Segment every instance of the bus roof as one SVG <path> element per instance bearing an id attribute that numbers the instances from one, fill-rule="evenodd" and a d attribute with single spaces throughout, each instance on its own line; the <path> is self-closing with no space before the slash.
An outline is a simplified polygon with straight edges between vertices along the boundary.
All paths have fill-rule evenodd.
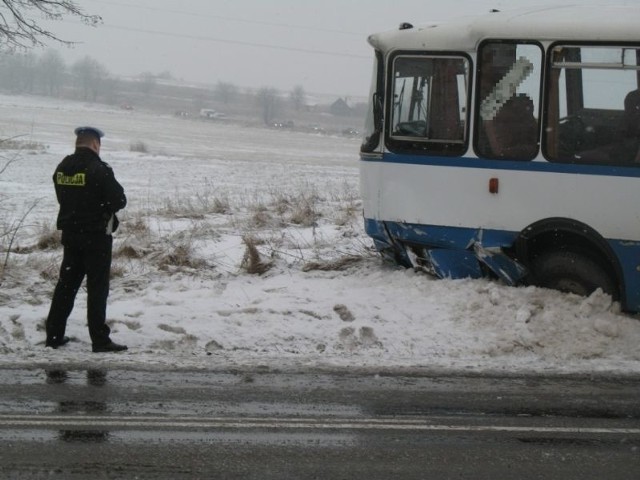
<path id="1" fill-rule="evenodd" d="M 444 50 L 454 50 L 471 51 L 476 49 L 479 42 L 488 38 L 503 39 L 554 40 L 569 41 L 604 41 L 625 42 L 640 41 L 640 6 L 584 5 L 554 6 L 537 7 L 489 13 L 477 16 L 464 16 L 450 22 L 426 24 L 402 30 L 395 30 L 371 35 L 368 40 L 373 47 L 384 52 L 397 49 Z"/>

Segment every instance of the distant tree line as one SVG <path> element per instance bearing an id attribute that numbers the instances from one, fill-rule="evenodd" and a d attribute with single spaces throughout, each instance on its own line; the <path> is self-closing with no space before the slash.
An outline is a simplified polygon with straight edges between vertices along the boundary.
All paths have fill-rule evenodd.
<path id="1" fill-rule="evenodd" d="M 262 87 L 256 92 L 250 95 L 254 95 L 254 102 L 259 111 L 260 116 L 263 122 L 268 125 L 272 123 L 282 112 L 287 101 L 296 112 L 303 110 L 306 105 L 307 96 L 303 86 L 297 85 L 292 90 L 287 97 L 283 96 L 278 90 L 272 87 Z M 213 93 L 213 98 L 224 106 L 228 106 L 238 101 L 242 95 L 238 87 L 228 82 L 218 82 L 214 88 Z"/>
<path id="2" fill-rule="evenodd" d="M 90 101 L 106 100 L 113 82 L 106 68 L 99 61 L 87 56 L 70 65 L 66 64 L 59 52 L 52 50 L 47 50 L 40 57 L 31 52 L 25 53 L 6 53 L 0 54 L 0 89 L 16 94 L 39 94 L 57 97 L 63 96 L 63 92 L 67 91 L 74 92 L 71 96 L 81 100 Z"/>
<path id="3" fill-rule="evenodd" d="M 242 90 L 232 83 L 220 81 L 212 87 L 185 87 L 180 93 L 176 90 L 181 88 L 169 71 L 157 74 L 144 72 L 131 79 L 117 77 L 111 74 L 105 66 L 91 56 L 85 56 L 69 65 L 57 50 L 49 49 L 38 55 L 31 50 L 24 53 L 0 51 L 0 92 L 11 94 L 43 95 L 60 98 L 125 106 L 149 106 L 159 109 L 170 98 L 177 102 L 180 97 L 191 98 L 192 107 L 198 110 L 212 107 L 230 113 L 241 111 L 267 125 L 283 122 L 317 109 L 318 105 L 310 105 L 309 98 L 303 86 L 297 85 L 288 92 L 282 92 L 273 87 L 265 86 L 256 90 Z M 353 112 L 356 116 L 361 114 L 356 105 Z M 174 110 L 182 108 L 175 105 Z"/>
<path id="4" fill-rule="evenodd" d="M 172 80 L 171 74 L 166 72 L 156 75 L 146 71 L 132 82 L 112 76 L 103 64 L 88 56 L 67 65 L 59 52 L 52 50 L 47 50 L 39 56 L 32 52 L 32 47 L 43 47 L 51 41 L 66 45 L 74 44 L 59 37 L 45 27 L 39 19 L 58 20 L 74 18 L 90 26 L 99 26 L 102 22 L 101 16 L 85 13 L 75 0 L 0 0 L 0 91 L 17 94 L 36 94 L 111 104 L 120 103 L 128 107 L 126 98 L 139 98 L 140 94 L 150 103 L 159 80 Z M 252 104 L 252 114 L 269 126 L 281 115 L 293 112 L 299 114 L 309 110 L 306 92 L 302 86 L 297 85 L 286 95 L 272 87 L 263 87 L 256 91 L 240 92 L 239 88 L 227 82 L 219 82 L 212 90 L 193 89 L 191 101 L 202 109 L 212 101 L 224 108 L 232 108 Z M 362 107 L 357 106 L 353 109 L 349 107 L 349 113 L 363 114 Z M 166 102 L 167 98 L 160 93 L 152 99 Z"/>

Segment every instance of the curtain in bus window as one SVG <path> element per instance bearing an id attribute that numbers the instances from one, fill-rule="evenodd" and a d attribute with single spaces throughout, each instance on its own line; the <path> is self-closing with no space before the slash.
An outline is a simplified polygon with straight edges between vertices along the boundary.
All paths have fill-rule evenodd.
<path id="1" fill-rule="evenodd" d="M 537 155 L 539 126 L 537 113 L 540 87 L 540 75 L 541 49 L 535 45 L 506 43 L 486 43 L 481 48 L 479 55 L 479 118 L 477 122 L 476 147 L 477 154 L 482 157 L 512 160 L 530 160 Z"/>
<path id="2" fill-rule="evenodd" d="M 434 96 L 432 102 L 431 123 L 428 135 L 430 138 L 446 140 L 458 140 L 463 138 L 462 126 L 460 122 L 460 104 L 458 96 L 457 71 L 457 60 L 440 60 L 433 76 L 433 91 L 440 93 Z"/>

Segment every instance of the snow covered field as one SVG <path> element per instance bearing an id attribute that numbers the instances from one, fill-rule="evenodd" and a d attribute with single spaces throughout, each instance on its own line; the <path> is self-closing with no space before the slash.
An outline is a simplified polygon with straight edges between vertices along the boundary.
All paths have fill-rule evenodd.
<path id="1" fill-rule="evenodd" d="M 358 139 L 253 128 L 33 97 L 0 96 L 0 138 L 13 138 L 28 150 L 0 149 L 0 168 L 9 163 L 0 178 L 0 268 L 7 261 L 0 289 L 0 365 L 101 365 L 159 368 L 177 367 L 207 369 L 255 367 L 280 368 L 355 368 L 479 372 L 640 374 L 640 320 L 621 313 L 609 297 L 596 293 L 588 299 L 535 288 L 511 288 L 486 280 L 444 281 L 382 263 L 363 231 L 358 190 Z M 56 165 L 72 148 L 74 127 L 86 123 L 106 130 L 101 157 L 112 165 L 130 200 L 115 238 L 113 276 L 108 312 L 114 340 L 129 345 L 129 352 L 111 355 L 91 353 L 85 320 L 86 294 L 81 289 L 66 332 L 76 341 L 59 350 L 44 349 L 44 324 L 63 251 L 53 240 L 57 206 L 50 177 Z M 12 229 L 24 217 L 9 255 L 6 251 Z"/>

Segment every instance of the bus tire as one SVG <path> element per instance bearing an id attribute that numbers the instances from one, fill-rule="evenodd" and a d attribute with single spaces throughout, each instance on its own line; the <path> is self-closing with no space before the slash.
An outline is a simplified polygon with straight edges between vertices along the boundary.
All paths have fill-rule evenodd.
<path id="1" fill-rule="evenodd" d="M 581 253 L 567 250 L 555 250 L 542 253 L 533 260 L 531 267 L 533 275 L 533 282 L 537 286 L 554 289 L 564 292 L 587 296 L 600 287 L 604 292 L 617 298 L 617 287 L 611 276 L 603 266 L 592 258 Z"/>

